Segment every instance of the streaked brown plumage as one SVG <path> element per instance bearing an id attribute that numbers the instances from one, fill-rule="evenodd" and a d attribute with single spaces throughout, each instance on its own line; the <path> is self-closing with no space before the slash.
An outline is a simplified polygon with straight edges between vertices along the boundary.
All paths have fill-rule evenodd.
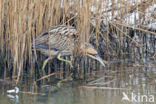
<path id="1" fill-rule="evenodd" d="M 35 39 L 35 45 L 32 46 L 34 47 L 43 54 L 48 56 L 57 57 L 58 55 L 63 56 L 71 55 L 71 53 L 75 50 L 74 48 L 78 43 L 78 35 L 77 31 L 74 27 L 70 26 L 63 25 L 59 25 L 57 26 L 53 26 L 51 27 L 40 35 Z M 88 56 L 92 58 L 98 60 L 104 67 L 104 64 L 102 60 L 99 56 L 97 52 L 94 48 L 90 43 L 85 43 L 79 42 L 79 43 L 78 47 L 81 53 L 85 53 Z"/>

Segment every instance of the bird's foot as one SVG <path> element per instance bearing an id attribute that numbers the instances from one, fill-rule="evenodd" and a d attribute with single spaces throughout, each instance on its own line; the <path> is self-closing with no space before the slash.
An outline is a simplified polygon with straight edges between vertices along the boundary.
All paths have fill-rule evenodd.
<path id="1" fill-rule="evenodd" d="M 44 68 L 45 70 L 45 67 L 50 59 L 52 59 L 52 57 L 50 57 L 48 58 L 45 60 L 44 60 L 42 68 L 43 75 L 46 75 L 45 72 Z"/>
<path id="2" fill-rule="evenodd" d="M 69 67 L 73 68 L 72 61 L 66 60 L 66 62 L 71 66 Z"/>
<path id="3" fill-rule="evenodd" d="M 58 60 L 63 61 L 69 64 L 71 68 L 73 68 L 72 61 L 63 59 L 62 57 L 61 59 L 61 55 L 60 53 L 57 57 L 57 59 L 60 59 Z"/>

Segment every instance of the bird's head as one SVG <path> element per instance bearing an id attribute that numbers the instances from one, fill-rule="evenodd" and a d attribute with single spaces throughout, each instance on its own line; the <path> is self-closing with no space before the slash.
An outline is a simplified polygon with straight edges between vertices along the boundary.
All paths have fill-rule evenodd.
<path id="1" fill-rule="evenodd" d="M 84 49 L 85 47 L 85 52 L 87 56 L 98 61 L 105 67 L 105 65 L 102 59 L 98 54 L 97 50 L 90 44 L 88 43 L 89 44 L 85 44 Z"/>

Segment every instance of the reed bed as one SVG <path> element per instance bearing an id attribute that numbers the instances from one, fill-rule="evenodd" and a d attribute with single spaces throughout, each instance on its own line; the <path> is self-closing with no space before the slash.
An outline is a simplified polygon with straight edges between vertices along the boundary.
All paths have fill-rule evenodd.
<path id="1" fill-rule="evenodd" d="M 39 77 L 38 74 L 42 66 L 43 61 L 47 58 L 38 52 L 34 50 L 32 50 L 31 45 L 34 41 L 36 37 L 44 31 L 51 26 L 62 24 L 71 25 L 75 27 L 78 31 L 80 35 L 82 41 L 90 42 L 98 49 L 100 54 L 105 60 L 109 61 L 115 59 L 123 59 L 127 56 L 136 58 L 140 60 L 145 57 L 155 58 L 156 44 L 156 11 L 155 13 L 156 5 L 156 1 L 154 0 L 101 0 L 0 0 L 0 22 L 1 20 L 0 29 L 0 77 L 3 78 L 12 77 L 16 76 L 17 82 L 21 79 L 24 74 L 27 73 L 31 75 L 34 79 Z M 64 63 L 61 63 L 54 59 L 46 66 L 46 72 L 49 74 L 53 72 L 59 72 L 64 74 L 56 75 L 57 76 L 63 78 L 66 76 L 63 72 L 70 72 L 69 66 Z M 78 72 L 82 73 L 91 71 L 91 69 L 97 69 L 97 62 L 90 59 L 86 59 L 77 64 L 79 64 L 80 68 Z M 87 69 L 84 71 L 80 70 L 82 69 Z M 68 59 L 70 57 L 64 57 Z M 94 63 L 91 66 L 90 63 Z M 80 74 L 79 77 L 83 77 Z M 83 66 L 84 62 L 86 64 Z"/>

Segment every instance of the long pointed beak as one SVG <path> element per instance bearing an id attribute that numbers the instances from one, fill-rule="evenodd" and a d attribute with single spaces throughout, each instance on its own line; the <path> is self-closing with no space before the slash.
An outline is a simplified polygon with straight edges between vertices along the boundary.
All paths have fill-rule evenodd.
<path id="1" fill-rule="evenodd" d="M 102 59 L 99 55 L 93 55 L 95 56 L 88 54 L 87 53 L 88 56 L 98 61 L 105 67 L 105 65 Z"/>
<path id="2" fill-rule="evenodd" d="M 105 64 L 103 63 L 103 59 L 98 55 L 96 55 L 96 60 L 99 61 L 105 68 Z"/>

